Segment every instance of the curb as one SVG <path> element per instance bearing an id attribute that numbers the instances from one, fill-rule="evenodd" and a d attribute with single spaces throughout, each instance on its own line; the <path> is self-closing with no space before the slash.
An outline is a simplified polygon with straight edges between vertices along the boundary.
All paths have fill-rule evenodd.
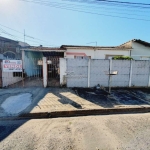
<path id="1" fill-rule="evenodd" d="M 83 116 L 100 115 L 106 115 L 123 114 L 127 114 L 144 113 L 149 113 L 150 111 L 150 107 L 139 107 L 137 108 L 119 108 L 103 109 L 94 109 L 86 110 L 88 109 L 81 110 L 83 109 L 78 110 L 66 111 L 62 111 L 46 112 L 30 113 L 25 113 L 18 116 L 10 117 L 0 118 L 0 120 L 13 120 L 30 119 L 42 119 L 51 118 L 68 117 L 72 117 Z"/>
<path id="2" fill-rule="evenodd" d="M 30 118 L 35 119 L 46 118 L 50 118 L 67 117 L 73 117 L 82 116 L 99 115 L 107 115 L 120 114 L 124 114 L 141 113 L 146 113 L 150 112 L 150 107 L 140 107 L 138 108 L 120 108 L 104 109 L 95 109 L 85 110 L 79 109 L 81 110 L 64 111 L 47 112 L 37 113 L 32 113 L 22 114 L 18 117 L 21 118 Z"/>

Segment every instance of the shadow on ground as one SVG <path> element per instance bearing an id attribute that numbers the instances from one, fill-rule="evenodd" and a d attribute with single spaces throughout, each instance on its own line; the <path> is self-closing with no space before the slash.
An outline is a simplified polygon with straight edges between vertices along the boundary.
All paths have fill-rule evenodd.
<path id="1" fill-rule="evenodd" d="M 0 89 L 0 142 L 10 135 L 13 132 L 21 126 L 28 121 L 29 121 L 29 119 L 25 120 L 19 120 L 19 123 L 18 123 L 11 125 L 11 123 L 12 121 L 15 122 L 15 120 L 11 120 L 11 117 L 16 117 L 16 115 L 8 116 L 7 115 L 1 106 L 1 105 L 5 100 L 11 96 L 15 96 L 23 93 L 31 93 L 32 95 L 32 102 L 30 106 L 26 108 L 30 112 L 45 95 L 49 90 L 50 89 L 46 89 L 39 87 L 32 87 L 28 88 L 12 88 Z M 7 121 L 5 120 L 6 118 L 9 120 L 7 120 L 8 124 L 3 125 L 3 121 Z M 24 110 L 23 111 L 18 114 L 18 115 L 22 113 Z M 9 118 L 10 116 L 10 120 Z"/>
<path id="2" fill-rule="evenodd" d="M 8 120 L 6 125 L 6 122 L 4 125 L 2 120 L 0 123 L 0 142 L 6 138 L 17 129 L 21 126 L 28 121 L 30 120 L 17 120 L 17 121 L 16 125 L 15 122 L 14 124 L 15 120 Z"/>
<path id="3" fill-rule="evenodd" d="M 113 89 L 111 93 L 111 95 L 107 92 L 105 92 L 109 90 L 107 88 L 105 91 L 101 89 L 89 88 L 73 88 L 73 90 L 77 92 L 79 96 L 89 101 L 105 108 L 112 108 L 117 106 L 118 105 L 123 105 L 121 106 L 128 105 L 132 106 L 135 105 L 150 105 L 150 93 L 149 89 Z"/>
<path id="4" fill-rule="evenodd" d="M 87 109 L 94 109 L 109 108 L 113 108 L 119 106 L 137 106 L 146 105 L 150 105 L 150 93 L 149 89 L 112 89 L 112 93 L 110 96 L 106 91 L 102 90 L 97 90 L 93 88 L 74 88 L 73 90 L 68 88 L 48 88 L 35 87 L 31 87 L 27 88 L 16 88 L 0 89 L 0 106 L 5 100 L 5 99 L 13 95 L 17 95 L 23 93 L 31 93 L 32 95 L 32 104 L 20 113 L 30 113 L 35 110 L 35 112 L 47 112 L 64 110 L 68 111 L 72 110 Z M 11 122 L 9 125 L 3 125 L 1 119 L 0 128 L 0 141 L 4 140 L 7 137 L 18 128 L 28 121 L 30 120 L 20 120 L 19 126 L 18 124 L 11 126 Z M 3 113 L 1 106 L 0 108 L 0 113 Z"/>

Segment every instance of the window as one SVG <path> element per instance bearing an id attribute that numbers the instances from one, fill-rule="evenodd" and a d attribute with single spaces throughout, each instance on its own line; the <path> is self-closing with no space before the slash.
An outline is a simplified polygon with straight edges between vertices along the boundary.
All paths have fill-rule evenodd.
<path id="1" fill-rule="evenodd" d="M 22 77 L 22 72 L 13 72 L 13 77 Z"/>

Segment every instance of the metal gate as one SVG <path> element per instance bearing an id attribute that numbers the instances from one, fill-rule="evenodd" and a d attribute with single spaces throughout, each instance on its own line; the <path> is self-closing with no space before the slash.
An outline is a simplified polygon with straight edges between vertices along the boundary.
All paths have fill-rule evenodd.
<path id="1" fill-rule="evenodd" d="M 43 87 L 43 67 L 42 58 L 43 56 L 41 52 L 35 52 L 29 51 L 25 51 L 24 56 L 23 69 L 24 67 L 23 73 L 24 71 L 24 86 L 27 87 L 36 86 Z"/>
<path id="2" fill-rule="evenodd" d="M 60 85 L 60 71 L 59 62 L 59 58 L 62 56 L 48 56 L 47 59 L 47 72 L 48 84 L 47 82 L 48 86 L 57 87 Z"/>

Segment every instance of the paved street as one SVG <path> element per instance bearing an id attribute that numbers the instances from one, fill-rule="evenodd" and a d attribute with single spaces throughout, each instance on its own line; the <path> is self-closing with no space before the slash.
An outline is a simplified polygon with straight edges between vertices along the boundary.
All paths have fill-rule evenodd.
<path id="1" fill-rule="evenodd" d="M 0 149 L 3 150 L 31 150 L 35 149 L 42 150 L 114 150 L 118 149 L 123 150 L 150 150 L 150 114 L 127 114 L 125 115 L 118 115 L 96 116 L 81 117 L 65 118 L 45 119 L 29 120 L 0 120 Z"/>
<path id="2" fill-rule="evenodd" d="M 84 109 L 91 109 L 102 108 L 102 107 L 91 102 L 76 95 L 74 91 L 68 88 L 47 88 L 35 87 L 32 87 L 28 88 L 16 88 L 2 89 L 0 92 L 0 117 L 12 116 L 16 116 L 12 114 L 11 115 L 7 114 L 1 106 L 1 105 L 5 100 L 11 96 L 16 96 L 22 94 L 32 94 L 32 98 L 31 105 L 29 106 L 20 113 L 31 113 L 44 112 L 61 111 L 76 110 L 81 108 Z"/>
<path id="3" fill-rule="evenodd" d="M 120 108 L 139 108 L 150 107 L 150 94 L 148 89 L 145 91 L 140 90 L 136 89 L 125 90 L 121 89 L 113 90 L 111 96 L 107 95 L 103 91 L 103 90 L 85 89 L 80 88 L 82 89 L 73 90 L 69 88 L 49 88 L 33 87 L 27 88 L 15 88 L 1 89 L 0 92 L 0 117 L 15 116 L 22 114 L 35 113 L 54 112 L 65 111 L 88 110 L 99 109 Z M 11 97 L 12 99 L 14 95 L 15 96 L 21 96 L 21 94 L 30 94 L 31 96 L 31 104 L 28 105 L 17 114 L 13 114 L 13 113 L 10 114 L 6 112 L 6 110 L 1 106 L 5 104 L 3 103 Z M 11 107 L 13 104 L 13 109 L 17 111 L 18 103 L 19 101 L 20 103 L 19 107 L 21 105 L 25 106 L 25 103 L 29 101 L 25 98 L 24 102 L 22 98 L 18 99 L 17 98 L 16 104 L 14 99 L 10 101 L 14 103 L 10 105 Z M 9 110 L 9 105 L 8 107 L 5 103 L 8 112 L 11 112 L 12 108 Z"/>

